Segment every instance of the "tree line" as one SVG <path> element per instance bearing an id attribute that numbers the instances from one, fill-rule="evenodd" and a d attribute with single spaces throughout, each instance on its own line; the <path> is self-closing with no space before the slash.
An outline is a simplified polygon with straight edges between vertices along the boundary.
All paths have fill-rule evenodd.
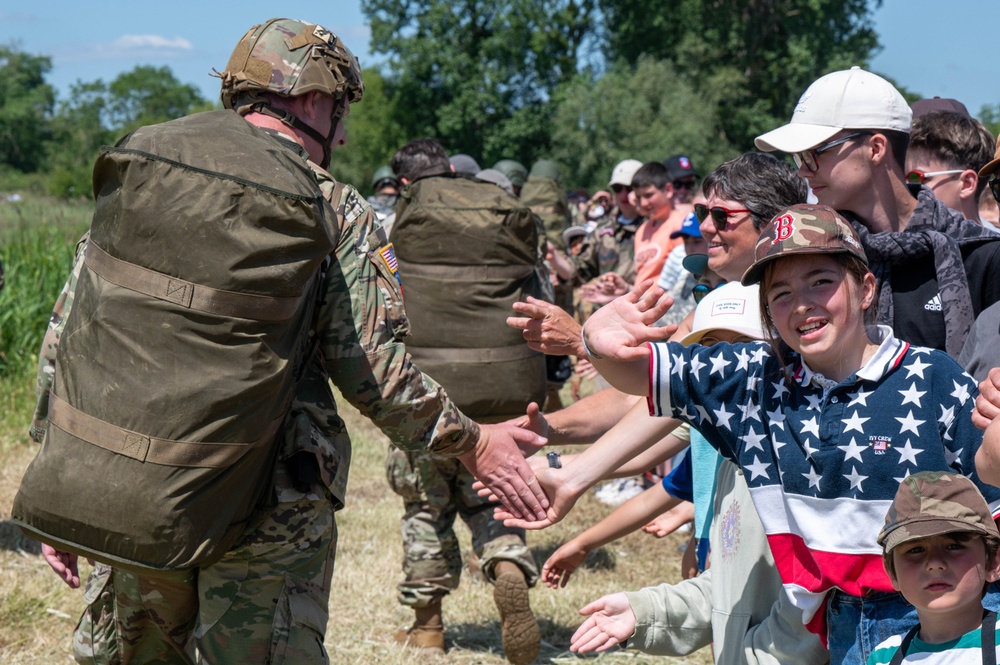
<path id="1" fill-rule="evenodd" d="M 435 137 L 452 153 L 469 153 L 485 167 L 507 157 L 529 165 L 538 158 L 552 158 L 564 164 L 567 187 L 597 187 L 606 183 L 610 166 L 623 158 L 650 160 L 684 152 L 703 170 L 753 147 L 753 137 L 787 121 L 799 95 L 818 76 L 854 65 L 866 67 L 880 47 L 872 17 L 879 0 L 431 0 L 361 0 L 371 28 L 370 51 L 385 61 L 380 67 L 364 69 L 365 97 L 346 119 L 349 144 L 334 154 L 333 175 L 366 190 L 372 173 L 410 138 Z M 90 166 L 98 149 L 138 126 L 218 106 L 200 96 L 195 86 L 178 81 L 167 67 L 139 66 L 111 81 L 77 82 L 61 103 L 44 77 L 52 68 L 48 56 L 27 54 L 12 45 L 0 47 L 0 74 L 7 85 L 0 89 L 0 185 L 27 174 L 50 195 L 89 194 Z M 1000 107 L 984 107 L 978 115 L 995 133 L 1000 127 Z"/>

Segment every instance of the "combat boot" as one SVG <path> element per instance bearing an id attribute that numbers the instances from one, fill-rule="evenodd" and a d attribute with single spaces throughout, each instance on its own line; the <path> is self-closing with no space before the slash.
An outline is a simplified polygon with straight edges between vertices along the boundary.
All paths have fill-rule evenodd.
<path id="1" fill-rule="evenodd" d="M 494 599 L 500 614 L 503 647 L 506 659 L 515 665 L 526 665 L 535 659 L 540 650 L 540 628 L 530 608 L 528 593 L 529 589 L 524 573 L 518 565 L 509 561 L 500 561 L 495 568 Z"/>
<path id="2" fill-rule="evenodd" d="M 427 654 L 436 655 L 441 655 L 445 654 L 444 631 L 441 610 L 441 602 L 439 599 L 426 607 L 415 608 L 415 621 L 411 628 L 398 631 L 393 638 L 395 642 L 409 648 L 418 649 Z"/>

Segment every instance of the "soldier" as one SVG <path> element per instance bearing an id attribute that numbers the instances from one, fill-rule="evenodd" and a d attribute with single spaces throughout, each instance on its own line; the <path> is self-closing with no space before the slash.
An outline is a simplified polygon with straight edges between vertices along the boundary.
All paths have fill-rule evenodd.
<path id="1" fill-rule="evenodd" d="M 506 176 L 511 183 L 513 188 L 513 192 L 515 196 L 520 196 L 520 192 L 528 177 L 528 169 L 518 161 L 510 159 L 503 159 L 494 164 L 492 168 Z"/>
<path id="2" fill-rule="evenodd" d="M 542 296 L 540 287 L 548 282 L 538 243 L 538 220 L 512 196 L 487 183 L 453 174 L 445 151 L 435 140 L 425 139 L 408 142 L 394 155 L 391 166 L 405 184 L 392 237 L 403 273 L 412 275 L 406 286 L 407 308 L 413 332 L 407 343 L 416 363 L 437 375 L 465 412 L 488 423 L 517 416 L 545 393 L 545 359 L 539 354 L 508 357 L 524 343 L 504 325 L 512 301 L 527 295 Z M 390 486 L 403 500 L 404 512 L 401 522 L 404 579 L 398 586 L 398 601 L 415 611 L 414 625 L 396 634 L 395 641 L 426 652 L 444 653 L 443 598 L 458 586 L 463 561 L 453 526 L 457 515 L 470 527 L 474 552 L 485 580 L 494 585 L 494 598 L 499 610 L 504 653 L 511 663 L 525 665 L 536 658 L 540 645 L 540 631 L 529 604 L 528 591 L 540 575 L 523 530 L 508 528 L 493 516 L 495 505 L 472 490 L 474 478 L 454 460 L 390 445 L 385 467 Z M 446 237 L 462 233 L 462 257 L 457 259 Z M 461 320 L 463 328 L 443 337 L 439 331 Z M 477 381 L 479 376 L 490 376 L 488 384 Z"/>
<path id="3" fill-rule="evenodd" d="M 250 29 L 240 40 L 221 78 L 224 110 L 215 117 L 230 123 L 233 111 L 274 138 L 274 150 L 298 155 L 314 173 L 317 190 L 323 192 L 331 237 L 337 240 L 331 268 L 322 274 L 319 303 L 310 324 L 318 345 L 298 382 L 273 475 L 273 504 L 262 506 L 237 543 L 216 562 L 198 569 L 147 576 L 98 563 L 87 582 L 87 606 L 74 635 L 74 656 L 81 663 L 228 663 L 269 662 L 328 663 L 323 643 L 337 535 L 334 511 L 343 506 L 351 447 L 329 385 L 331 378 L 348 400 L 379 425 L 395 444 L 458 458 L 519 511 L 538 512 L 537 485 L 516 445 L 542 444 L 542 438 L 527 439 L 512 425 L 478 425 L 460 412 L 436 382 L 418 372 L 400 340 L 408 326 L 391 260 L 391 249 L 370 208 L 353 187 L 338 185 L 326 171 L 332 149 L 345 142 L 343 122 L 351 104 L 361 99 L 363 88 L 358 62 L 338 37 L 318 25 L 287 19 L 274 19 Z M 60 299 L 44 344 L 40 375 L 39 414 L 32 435 L 44 434 L 46 404 L 61 327 L 68 316 L 84 253 L 79 251 L 77 265 Z M 43 544 L 43 557 L 71 588 L 79 585 L 76 557 Z M 234 167 L 246 156 L 233 146 Z"/>
<path id="4" fill-rule="evenodd" d="M 386 165 L 378 168 L 373 175 L 371 183 L 374 193 L 368 200 L 380 223 L 385 227 L 387 218 L 393 215 L 396 202 L 398 198 L 400 183 L 390 166 Z"/>

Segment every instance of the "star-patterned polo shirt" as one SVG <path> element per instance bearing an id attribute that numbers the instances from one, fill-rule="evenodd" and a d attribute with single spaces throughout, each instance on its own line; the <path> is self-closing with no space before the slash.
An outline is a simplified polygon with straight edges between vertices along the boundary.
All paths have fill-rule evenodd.
<path id="1" fill-rule="evenodd" d="M 860 370 L 839 384 L 811 371 L 797 354 L 785 349 L 785 369 L 773 349 L 764 342 L 685 346 L 675 343 L 651 344 L 649 408 L 653 416 L 673 416 L 696 427 L 713 446 L 743 469 L 784 585 L 809 627 L 823 635 L 825 594 L 834 587 L 854 596 L 893 590 L 882 563 L 882 550 L 875 540 L 902 479 L 916 471 L 941 470 L 962 473 L 974 481 L 986 497 L 995 517 L 1000 511 L 1000 489 L 980 482 L 973 461 L 984 435 L 970 421 L 978 386 L 949 355 L 941 351 L 912 346 L 895 338 L 887 326 L 870 327 L 869 336 L 880 343 L 876 352 Z"/>

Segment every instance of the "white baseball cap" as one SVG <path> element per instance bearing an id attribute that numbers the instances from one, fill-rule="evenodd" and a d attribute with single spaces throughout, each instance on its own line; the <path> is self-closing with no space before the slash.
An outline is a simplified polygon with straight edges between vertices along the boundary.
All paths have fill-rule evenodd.
<path id="1" fill-rule="evenodd" d="M 722 330 L 733 331 L 755 339 L 765 339 L 765 334 L 762 327 L 759 305 L 759 285 L 743 286 L 738 282 L 727 282 L 710 292 L 696 307 L 691 332 L 680 342 L 684 345 L 694 344 L 713 331 Z"/>
<path id="2" fill-rule="evenodd" d="M 628 159 L 618 163 L 614 168 L 608 186 L 619 185 L 630 187 L 635 174 L 642 166 L 642 162 L 634 159 Z"/>
<path id="3" fill-rule="evenodd" d="M 912 112 L 904 98 L 894 86 L 883 78 L 855 66 L 850 69 L 830 73 L 813 82 L 799 99 L 789 123 L 755 138 L 755 144 L 761 151 L 803 152 L 826 142 L 843 129 L 893 130 L 909 133 L 911 128 Z"/>

